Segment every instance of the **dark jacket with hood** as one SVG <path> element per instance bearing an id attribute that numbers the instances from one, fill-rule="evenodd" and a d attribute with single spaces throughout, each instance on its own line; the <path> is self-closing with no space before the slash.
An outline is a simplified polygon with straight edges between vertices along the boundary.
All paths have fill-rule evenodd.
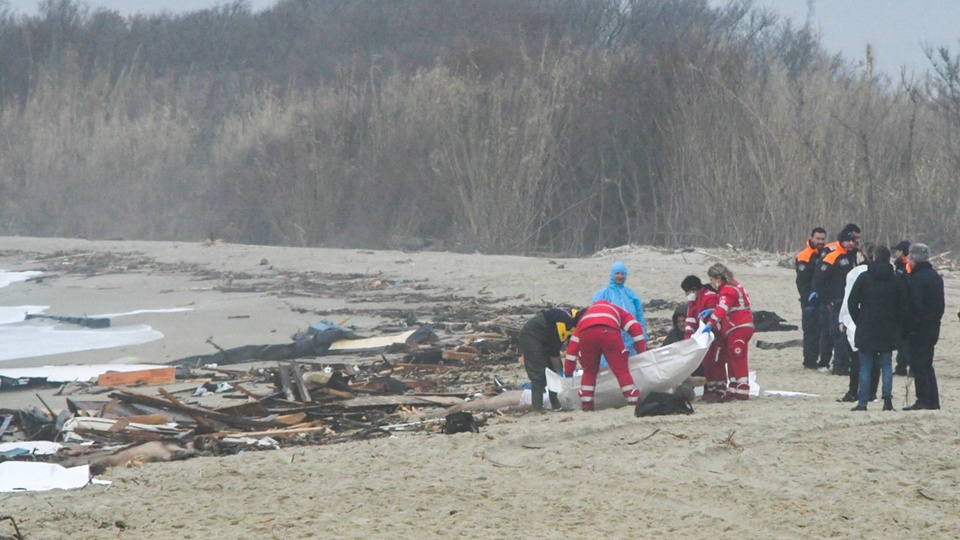
<path id="1" fill-rule="evenodd" d="M 908 292 L 903 280 L 896 276 L 893 268 L 888 261 L 874 261 L 869 263 L 868 269 L 857 278 L 851 290 L 848 305 L 851 316 L 856 324 L 855 343 L 857 348 L 865 351 L 886 352 L 896 349 L 901 327 L 905 320 L 909 303 Z"/>

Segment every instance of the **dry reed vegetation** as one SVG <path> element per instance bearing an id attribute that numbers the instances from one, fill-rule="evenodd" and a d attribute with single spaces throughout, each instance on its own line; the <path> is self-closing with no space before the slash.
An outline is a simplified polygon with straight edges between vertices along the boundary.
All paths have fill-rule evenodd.
<path id="1" fill-rule="evenodd" d="M 282 1 L 275 11 L 253 16 L 239 5 L 197 18 L 168 18 L 122 26 L 100 14 L 59 21 L 79 36 L 109 27 L 142 44 L 201 24 L 214 36 L 231 34 L 199 60 L 161 70 L 154 55 L 148 65 L 115 52 L 101 57 L 66 39 L 48 58 L 32 57 L 28 93 L 9 94 L 0 103 L 0 233 L 153 239 L 196 239 L 211 236 L 241 242 L 292 245 L 395 247 L 398 238 L 423 238 L 447 248 L 513 253 L 540 251 L 586 252 L 618 244 L 725 245 L 773 250 L 792 249 L 813 225 L 861 224 L 869 241 L 891 242 L 906 237 L 951 249 L 960 215 L 960 121 L 956 61 L 946 49 L 931 58 L 936 69 L 928 79 L 895 83 L 871 71 L 871 61 L 856 67 L 825 55 L 806 29 L 794 30 L 740 5 L 717 11 L 696 0 L 615 2 L 585 0 L 581 2 L 507 3 L 523 23 L 516 28 L 483 19 L 484 11 L 464 6 L 463 27 L 449 28 L 438 4 L 414 1 L 391 8 L 390 16 L 364 19 L 406 45 L 368 41 L 377 31 L 352 36 L 359 53 L 315 64 L 341 67 L 317 74 L 306 60 L 313 33 L 366 16 L 361 1 L 341 9 Z M 419 21 L 432 21 L 430 43 L 404 38 Z M 22 27 L 50 22 L 3 19 L 0 43 Z M 16 88 L 15 73 L 0 71 L 0 89 Z M 409 53 L 383 61 L 379 54 L 392 47 Z M 272 71 L 230 67 L 247 60 Z M 272 25 L 287 32 L 255 33 Z M 246 31 L 261 49 L 239 38 Z M 285 73 L 269 61 L 290 63 Z"/>

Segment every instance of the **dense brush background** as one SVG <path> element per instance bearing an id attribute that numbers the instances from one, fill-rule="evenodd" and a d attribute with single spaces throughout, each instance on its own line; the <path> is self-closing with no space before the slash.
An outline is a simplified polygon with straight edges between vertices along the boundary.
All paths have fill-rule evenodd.
<path id="1" fill-rule="evenodd" d="M 242 0 L 191 14 L 123 17 L 109 11 L 91 11 L 75 0 L 44 0 L 38 16 L 0 14 L 0 234 L 160 240 L 218 238 L 235 242 L 305 246 L 396 247 L 409 244 L 494 253 L 584 253 L 628 243 L 674 246 L 730 244 L 745 249 L 786 250 L 797 248 L 815 224 L 835 231 L 849 220 L 862 225 L 865 240 L 894 242 L 904 237 L 949 250 L 957 244 L 960 194 L 960 56 L 946 48 L 929 51 L 930 75 L 911 79 L 875 72 L 871 56 L 853 62 L 825 51 L 812 31 L 753 8 L 748 1 L 717 10 L 702 0 L 284 0 L 268 11 L 254 14 Z"/>

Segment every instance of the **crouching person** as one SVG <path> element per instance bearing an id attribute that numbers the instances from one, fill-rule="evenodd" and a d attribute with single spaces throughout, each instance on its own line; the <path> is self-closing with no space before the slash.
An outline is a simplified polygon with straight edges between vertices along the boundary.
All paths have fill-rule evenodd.
<path id="1" fill-rule="evenodd" d="M 578 313 L 576 309 L 569 311 L 557 308 L 552 308 L 539 313 L 525 323 L 518 337 L 519 348 L 524 360 L 524 366 L 531 384 L 532 409 L 536 411 L 543 411 L 543 394 L 546 389 L 546 369 L 559 372 L 562 368 L 560 357 L 560 350 L 563 344 L 571 335 L 575 326 Z M 558 396 L 555 392 L 549 392 L 551 407 L 558 411 L 561 407 Z"/>
<path id="2" fill-rule="evenodd" d="M 568 345 L 564 366 L 565 376 L 572 376 L 578 359 L 583 369 L 579 394 L 583 411 L 594 411 L 594 396 L 601 355 L 605 357 L 610 368 L 617 380 L 629 406 L 634 406 L 639 402 L 640 392 L 636 387 L 628 365 L 629 354 L 621 337 L 621 330 L 627 332 L 631 337 L 638 352 L 643 353 L 648 349 L 642 326 L 634 317 L 624 310 L 604 300 L 600 300 L 585 310 L 579 320 Z"/>

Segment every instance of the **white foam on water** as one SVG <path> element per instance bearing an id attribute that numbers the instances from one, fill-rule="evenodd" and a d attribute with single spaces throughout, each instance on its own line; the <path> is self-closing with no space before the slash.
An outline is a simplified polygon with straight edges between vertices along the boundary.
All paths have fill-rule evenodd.
<path id="1" fill-rule="evenodd" d="M 40 314 L 49 309 L 49 306 L 33 306 L 27 305 L 25 306 L 0 306 L 0 325 L 19 322 L 26 320 L 26 314 Z"/>
<path id="2" fill-rule="evenodd" d="M 95 329 L 50 320 L 36 319 L 26 320 L 26 314 L 43 314 L 51 306 L 26 306 L 0 306 L 0 361 L 136 345 L 161 339 L 163 334 L 147 325 L 114 326 L 109 328 Z M 0 270 L 0 288 L 44 274 L 38 271 L 12 272 Z M 144 310 L 98 316 L 112 318 L 144 313 L 165 313 L 190 311 L 190 308 L 172 308 L 168 309 Z"/>
<path id="3" fill-rule="evenodd" d="M 101 318 L 111 318 L 111 319 L 140 314 L 159 313 L 172 313 L 193 311 L 193 308 L 167 308 L 163 309 L 145 309 L 119 313 L 113 313 L 93 315 L 90 317 Z"/>
<path id="4" fill-rule="evenodd" d="M 43 275 L 43 272 L 37 271 L 11 272 L 0 269 L 0 288 L 5 287 L 13 283 L 25 281 L 31 278 Z"/>
<path id="5" fill-rule="evenodd" d="M 147 325 L 135 325 L 97 329 L 91 329 L 75 325 L 32 320 L 31 321 L 0 326 L 0 361 L 49 355 L 134 345 L 155 341 L 163 337 L 162 333 Z"/>

